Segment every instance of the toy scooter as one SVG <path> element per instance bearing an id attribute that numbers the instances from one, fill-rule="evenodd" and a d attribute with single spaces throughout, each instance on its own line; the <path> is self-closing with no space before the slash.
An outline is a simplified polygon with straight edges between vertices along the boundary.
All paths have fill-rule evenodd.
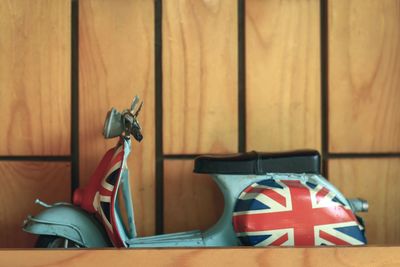
<path id="1" fill-rule="evenodd" d="M 366 201 L 358 199 L 347 200 L 336 188 L 320 175 L 320 157 L 317 151 L 300 151 L 284 153 L 261 153 L 253 152 L 224 156 L 202 156 L 195 159 L 194 172 L 211 174 L 223 194 L 225 206 L 222 216 L 214 226 L 203 232 L 199 230 L 145 237 L 138 237 L 136 233 L 127 162 L 131 149 L 131 137 L 140 142 L 143 138 L 137 117 L 142 106 L 136 96 L 130 108 L 121 113 L 112 108 L 107 115 L 103 132 L 105 138 L 119 137 L 117 144 L 105 154 L 86 187 L 77 189 L 74 193 L 73 204 L 65 203 L 45 204 L 39 200 L 35 201 L 47 209 L 35 216 L 28 216 L 23 227 L 24 231 L 39 235 L 37 247 L 130 247 L 204 247 L 227 246 L 307 246 L 330 245 L 361 245 L 366 244 L 362 219 L 354 215 L 356 211 L 365 211 L 368 207 Z"/>

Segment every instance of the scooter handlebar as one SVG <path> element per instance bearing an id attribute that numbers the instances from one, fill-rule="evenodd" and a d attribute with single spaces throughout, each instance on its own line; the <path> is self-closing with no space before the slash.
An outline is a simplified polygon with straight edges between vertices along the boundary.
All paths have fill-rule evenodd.
<path id="1" fill-rule="evenodd" d="M 111 109 L 107 114 L 104 125 L 103 130 L 103 136 L 107 139 L 116 137 L 121 136 L 129 137 L 131 135 L 139 142 L 144 138 L 141 132 L 141 128 L 139 122 L 137 118 L 141 109 L 143 105 L 142 101 L 135 112 L 135 108 L 139 100 L 139 98 L 136 96 L 133 101 L 130 109 L 125 110 L 122 112 L 118 112 L 115 108 L 111 108 Z"/>

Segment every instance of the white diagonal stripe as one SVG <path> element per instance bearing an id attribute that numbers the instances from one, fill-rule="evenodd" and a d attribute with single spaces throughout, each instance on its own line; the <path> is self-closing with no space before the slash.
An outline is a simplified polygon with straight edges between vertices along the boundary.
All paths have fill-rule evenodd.
<path id="1" fill-rule="evenodd" d="M 114 186 L 110 184 L 105 180 L 107 179 L 103 179 L 102 184 L 101 182 L 102 187 L 103 187 L 108 190 L 111 191 L 113 191 L 114 187 Z"/>
<path id="2" fill-rule="evenodd" d="M 104 202 L 108 202 L 111 203 L 111 197 L 110 196 L 106 196 L 100 195 L 100 201 Z"/>

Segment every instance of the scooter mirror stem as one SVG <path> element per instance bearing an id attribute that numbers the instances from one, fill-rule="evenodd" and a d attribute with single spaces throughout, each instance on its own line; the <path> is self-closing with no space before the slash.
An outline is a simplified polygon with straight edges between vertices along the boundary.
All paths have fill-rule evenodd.
<path id="1" fill-rule="evenodd" d="M 130 107 L 131 112 L 133 112 L 135 107 L 139 101 L 139 97 L 137 96 L 135 96 L 131 104 L 131 109 Z"/>
<path id="2" fill-rule="evenodd" d="M 133 100 L 131 105 L 130 112 L 134 117 L 137 117 L 138 116 L 141 109 L 143 105 L 143 100 L 140 104 L 136 111 L 137 112 L 134 112 L 135 108 L 137 105 L 139 101 L 139 97 L 137 96 L 135 96 Z"/>

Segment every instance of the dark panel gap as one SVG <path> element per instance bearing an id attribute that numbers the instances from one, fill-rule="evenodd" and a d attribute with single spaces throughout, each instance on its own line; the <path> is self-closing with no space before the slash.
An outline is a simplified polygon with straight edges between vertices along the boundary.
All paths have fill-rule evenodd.
<path id="1" fill-rule="evenodd" d="M 170 154 L 168 155 L 164 155 L 163 158 L 167 160 L 181 160 L 190 159 L 192 160 L 197 157 L 204 154 Z"/>
<path id="2" fill-rule="evenodd" d="M 400 158 L 400 153 L 329 153 L 328 156 L 329 159 L 347 159 L 368 158 Z"/>
<path id="3" fill-rule="evenodd" d="M 56 162 L 70 162 L 71 160 L 71 156 L 0 156 L 0 161 L 37 161 Z"/>
<path id="4" fill-rule="evenodd" d="M 246 57 L 245 48 L 245 0 L 238 0 L 237 5 L 238 3 L 238 152 L 246 152 L 246 96 L 245 92 L 246 88 L 246 66 L 245 55 Z"/>
<path id="5" fill-rule="evenodd" d="M 328 100 L 329 92 L 329 87 L 328 66 L 329 62 L 328 47 L 328 7 L 327 0 L 321 0 L 320 3 L 320 53 L 321 75 L 321 143 L 322 165 L 322 173 L 326 178 L 328 174 L 328 167 L 327 160 L 329 145 L 329 98 Z"/>
<path id="6" fill-rule="evenodd" d="M 71 5 L 71 194 L 73 194 L 74 190 L 79 187 L 79 4 L 78 0 L 72 0 Z"/>
<path id="7" fill-rule="evenodd" d="M 156 191 L 155 198 L 156 208 L 155 212 L 156 226 L 156 234 L 162 234 L 164 231 L 164 210 L 163 206 L 164 198 L 164 177 L 163 154 L 163 134 L 162 136 L 163 128 L 163 97 L 162 93 L 163 87 L 162 62 L 162 0 L 155 0 L 154 4 L 155 18 L 155 84 L 155 133 L 156 173 Z"/>

